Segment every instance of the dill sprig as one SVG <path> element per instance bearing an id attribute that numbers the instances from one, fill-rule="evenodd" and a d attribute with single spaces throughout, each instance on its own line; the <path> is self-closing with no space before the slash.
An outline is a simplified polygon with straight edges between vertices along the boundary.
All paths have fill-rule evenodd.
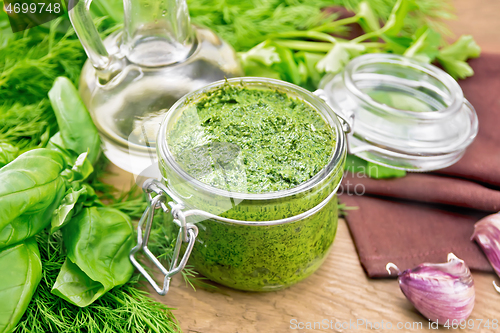
<path id="1" fill-rule="evenodd" d="M 17 154 L 10 156 L 10 160 L 1 162 L 1 166 L 26 151 L 31 149 L 45 146 L 49 138 L 58 131 L 53 111 L 48 100 L 48 92 L 57 76 L 65 76 L 69 78 L 76 84 L 86 57 L 85 53 L 74 31 L 70 26 L 69 21 L 66 17 L 60 17 L 46 25 L 32 28 L 23 32 L 12 33 L 8 24 L 8 17 L 4 11 L 0 10 L 0 143 L 8 144 L 18 149 Z M 99 25 L 103 35 L 107 35 L 121 26 L 118 24 L 108 22 L 101 18 L 94 21 Z M 0 156 L 3 151 L 0 146 Z"/>

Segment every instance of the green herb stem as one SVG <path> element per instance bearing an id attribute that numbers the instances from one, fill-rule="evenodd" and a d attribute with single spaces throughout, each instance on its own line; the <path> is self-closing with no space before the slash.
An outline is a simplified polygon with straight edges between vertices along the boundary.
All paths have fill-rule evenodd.
<path id="1" fill-rule="evenodd" d="M 271 38 L 304 38 L 315 39 L 319 41 L 335 43 L 338 42 L 336 38 L 328 34 L 316 31 L 310 30 L 308 31 L 293 31 L 281 33 L 273 34 L 268 37 Z"/>
<path id="2" fill-rule="evenodd" d="M 351 40 L 351 43 L 360 43 L 364 41 L 369 39 L 381 37 L 379 36 L 385 31 L 384 28 L 381 28 L 381 29 L 364 34 L 355 38 Z"/>
<path id="3" fill-rule="evenodd" d="M 316 31 L 326 33 L 332 33 L 337 31 L 339 27 L 351 24 L 357 23 L 359 19 L 359 15 L 355 15 L 353 16 L 331 22 L 326 23 L 312 29 L 314 31 Z"/>
<path id="4" fill-rule="evenodd" d="M 324 52 L 330 51 L 333 45 L 329 43 L 319 42 L 313 42 L 298 40 L 273 40 L 277 45 L 298 51 Z"/>
<path id="5" fill-rule="evenodd" d="M 367 48 L 374 48 L 383 49 L 387 47 L 387 44 L 379 42 L 364 42 L 359 44 L 362 45 L 366 47 Z"/>

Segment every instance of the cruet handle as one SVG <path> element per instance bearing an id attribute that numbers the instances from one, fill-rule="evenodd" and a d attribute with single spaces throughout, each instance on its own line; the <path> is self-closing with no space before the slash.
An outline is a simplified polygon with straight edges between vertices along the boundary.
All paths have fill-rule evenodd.
<path id="1" fill-rule="evenodd" d="M 79 39 L 92 65 L 98 70 L 103 70 L 110 64 L 110 57 L 94 24 L 89 10 L 92 0 L 69 0 L 69 8 L 73 8 L 69 12 L 70 20 Z"/>

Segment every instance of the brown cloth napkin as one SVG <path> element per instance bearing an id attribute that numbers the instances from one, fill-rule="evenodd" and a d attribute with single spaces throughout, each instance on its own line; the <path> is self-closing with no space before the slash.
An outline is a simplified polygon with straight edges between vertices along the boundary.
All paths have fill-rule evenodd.
<path id="1" fill-rule="evenodd" d="M 423 262 L 445 262 L 448 253 L 452 252 L 467 263 L 472 270 L 494 271 L 476 243 L 470 241 L 475 222 L 485 216 L 500 210 L 500 54 L 483 54 L 480 58 L 469 61 L 475 73 L 473 77 L 459 82 L 466 97 L 476 109 L 479 120 L 479 133 L 475 140 L 461 160 L 454 165 L 433 173 L 412 173 L 403 178 L 386 180 L 378 180 L 367 178 L 358 178 L 356 174 L 347 174 L 343 182 L 345 189 L 349 181 L 351 191 L 357 183 L 364 185 L 365 195 L 361 196 L 342 194 L 339 201 L 349 206 L 357 206 L 359 209 L 349 211 L 346 218 L 362 264 L 369 277 L 388 277 L 385 267 L 388 262 L 393 262 L 402 270 L 414 267 Z M 363 187 L 357 186 L 358 194 Z"/>

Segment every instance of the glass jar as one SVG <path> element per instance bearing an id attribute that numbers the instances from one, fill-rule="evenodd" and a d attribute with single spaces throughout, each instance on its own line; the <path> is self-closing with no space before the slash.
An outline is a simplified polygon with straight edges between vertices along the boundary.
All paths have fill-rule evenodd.
<path id="1" fill-rule="evenodd" d="M 168 291 L 170 278 L 182 269 L 191 254 L 191 261 L 201 273 L 212 280 L 237 289 L 256 291 L 277 290 L 296 283 L 314 272 L 322 263 L 334 239 L 337 225 L 337 203 L 335 196 L 341 180 L 347 152 L 379 164 L 410 171 L 428 171 L 446 167 L 459 159 L 476 136 L 478 128 L 477 116 L 473 107 L 464 97 L 459 85 L 446 73 L 433 65 L 425 64 L 397 55 L 369 54 L 353 59 L 340 74 L 326 76 L 321 82 L 320 89 L 312 93 L 292 84 L 272 79 L 246 77 L 213 83 L 182 98 L 167 113 L 158 133 L 157 153 L 163 178 L 162 182 L 151 180 L 145 183 L 145 190 L 150 193 L 150 205 L 138 225 L 138 244 L 131 252 L 131 261 L 161 295 Z M 225 84 L 235 85 L 240 83 L 261 89 L 279 90 L 308 104 L 319 113 L 330 128 L 337 142 L 326 167 L 309 180 L 289 190 L 255 194 L 221 190 L 198 181 L 180 167 L 169 146 L 169 136 L 180 116 L 194 104 L 200 96 Z M 174 221 L 180 228 L 172 263 L 169 269 L 164 268 L 146 247 L 155 207 L 171 213 Z M 143 251 L 164 274 L 163 287 L 158 285 L 134 257 L 139 250 Z M 187 243 L 182 259 L 178 260 L 182 242 Z"/>
<path id="2" fill-rule="evenodd" d="M 186 230 L 194 226 L 192 236 L 197 233 L 196 241 L 190 241 L 188 231 L 186 241 L 190 244 L 185 253 L 191 252 L 190 261 L 201 274 L 216 282 L 237 289 L 253 291 L 265 291 L 285 288 L 309 276 L 321 265 L 333 242 L 337 227 L 337 201 L 335 195 L 342 177 L 346 154 L 345 137 L 340 121 L 324 101 L 302 88 L 285 82 L 271 79 L 247 77 L 216 82 L 183 97 L 170 109 L 159 129 L 157 154 L 164 184 L 151 181 L 145 185 L 164 196 L 163 203 L 171 202 L 168 209 L 166 204 L 164 210 L 170 210 L 180 226 L 184 225 Z M 320 114 L 335 139 L 335 146 L 326 166 L 312 178 L 291 189 L 264 193 L 249 193 L 233 192 L 208 185 L 194 178 L 179 165 L 169 146 L 169 134 L 182 114 L 197 102 L 200 97 L 225 85 L 241 85 L 253 89 L 278 90 L 309 105 Z M 164 291 L 157 285 L 157 291 Z M 137 264 L 132 254 L 132 261 Z M 162 206 L 156 202 L 157 208 Z"/>

